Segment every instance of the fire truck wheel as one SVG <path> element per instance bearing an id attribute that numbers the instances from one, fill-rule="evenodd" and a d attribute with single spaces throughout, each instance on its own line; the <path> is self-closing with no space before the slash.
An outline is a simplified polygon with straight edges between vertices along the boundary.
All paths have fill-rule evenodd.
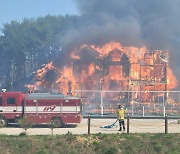
<path id="1" fill-rule="evenodd" d="M 8 125 L 6 124 L 8 124 L 6 119 L 4 117 L 0 116 L 0 127 L 4 127 Z"/>
<path id="2" fill-rule="evenodd" d="M 51 119 L 51 125 L 55 128 L 62 127 L 63 125 L 62 119 L 58 117 L 55 117 Z"/>

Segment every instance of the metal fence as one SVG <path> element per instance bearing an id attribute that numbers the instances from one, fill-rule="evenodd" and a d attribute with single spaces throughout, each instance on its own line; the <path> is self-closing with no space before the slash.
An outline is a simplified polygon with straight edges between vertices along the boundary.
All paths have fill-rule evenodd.
<path id="1" fill-rule="evenodd" d="M 106 115 L 107 114 L 113 114 L 119 104 L 123 105 L 123 107 L 128 109 L 128 113 L 132 116 L 165 116 L 166 113 L 169 116 L 180 116 L 180 91 L 117 91 L 85 90 L 74 90 L 76 91 L 72 91 L 82 98 L 83 108 L 83 113 L 85 114 L 89 113 L 94 114 Z"/>
<path id="2" fill-rule="evenodd" d="M 122 132 L 125 133 L 127 132 L 127 134 L 132 133 L 166 133 L 164 134 L 171 133 L 179 133 L 180 131 L 180 120 L 177 119 L 180 117 L 167 117 L 169 116 L 161 117 L 130 117 L 128 114 L 125 119 L 125 130 L 127 130 Z M 94 132 L 105 133 L 117 133 L 117 131 L 119 128 L 119 123 L 116 119 L 115 121 L 115 117 L 100 116 L 96 116 L 92 115 L 88 114 L 90 115 L 84 116 L 84 118 L 87 118 L 88 130 L 88 135 L 90 135 L 91 129 L 94 134 Z"/>

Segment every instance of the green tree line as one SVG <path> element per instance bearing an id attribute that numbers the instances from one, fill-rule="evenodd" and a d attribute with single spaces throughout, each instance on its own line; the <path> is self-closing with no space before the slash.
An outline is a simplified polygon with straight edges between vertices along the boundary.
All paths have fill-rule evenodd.
<path id="1" fill-rule="evenodd" d="M 21 22 L 16 21 L 12 21 L 9 23 L 4 24 L 1 30 L 2 34 L 0 37 L 0 85 L 1 88 L 6 88 L 12 90 L 11 88 L 14 84 L 16 82 L 26 78 L 32 74 L 32 72 L 36 71 L 41 65 L 47 63 L 52 60 L 63 52 L 61 46 L 61 42 L 58 38 L 64 34 L 70 27 L 75 25 L 78 21 L 78 16 L 70 15 L 60 16 L 56 16 L 48 15 L 44 17 L 32 18 L 30 19 L 26 18 Z"/>

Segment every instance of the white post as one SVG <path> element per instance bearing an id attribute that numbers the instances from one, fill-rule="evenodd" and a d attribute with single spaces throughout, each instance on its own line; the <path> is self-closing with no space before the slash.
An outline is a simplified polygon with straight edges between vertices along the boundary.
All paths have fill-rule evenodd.
<path id="1" fill-rule="evenodd" d="M 163 108 L 163 114 L 164 118 L 166 113 L 165 112 L 165 105 Z"/>
<path id="2" fill-rule="evenodd" d="M 103 116 L 103 92 L 101 90 L 101 106 L 100 104 L 101 112 L 101 116 Z"/>
<path id="3" fill-rule="evenodd" d="M 133 105 L 134 103 L 133 96 L 134 96 L 132 91 L 132 117 L 134 114 L 134 109 Z"/>
<path id="4" fill-rule="evenodd" d="M 134 106 L 133 105 L 134 103 L 132 101 L 132 117 L 134 114 Z"/>
<path id="5" fill-rule="evenodd" d="M 165 118 L 165 109 L 164 96 L 164 91 L 163 93 L 163 115 Z"/>
<path id="6" fill-rule="evenodd" d="M 174 104 L 172 104 L 172 113 L 174 113 Z"/>
<path id="7" fill-rule="evenodd" d="M 160 109 L 159 111 L 160 107 L 159 103 L 160 105 L 159 100 L 159 91 L 157 97 L 158 95 L 158 104 L 157 102 L 158 114 L 159 114 Z"/>
<path id="8" fill-rule="evenodd" d="M 163 108 L 165 106 L 164 99 L 164 91 L 163 94 Z"/>
<path id="9" fill-rule="evenodd" d="M 145 107 L 143 105 L 143 118 L 145 114 L 144 115 Z"/>

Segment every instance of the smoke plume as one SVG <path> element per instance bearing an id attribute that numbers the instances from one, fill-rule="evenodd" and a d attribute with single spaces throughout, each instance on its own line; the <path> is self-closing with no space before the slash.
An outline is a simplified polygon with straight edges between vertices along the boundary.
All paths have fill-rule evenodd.
<path id="1" fill-rule="evenodd" d="M 180 0 L 75 0 L 75 1 L 80 13 L 80 19 L 78 23 L 75 27 L 70 28 L 61 38 L 61 42 L 64 48 L 69 50 L 71 48 L 85 44 L 93 44 L 99 46 L 111 41 L 116 41 L 120 42 L 123 46 L 133 46 L 140 47 L 145 46 L 151 50 L 169 50 L 170 60 L 170 64 L 174 71 L 176 76 L 180 78 L 180 67 L 178 67 L 180 64 L 180 51 L 179 53 L 180 45 L 180 10 L 179 12 L 180 4 Z"/>

